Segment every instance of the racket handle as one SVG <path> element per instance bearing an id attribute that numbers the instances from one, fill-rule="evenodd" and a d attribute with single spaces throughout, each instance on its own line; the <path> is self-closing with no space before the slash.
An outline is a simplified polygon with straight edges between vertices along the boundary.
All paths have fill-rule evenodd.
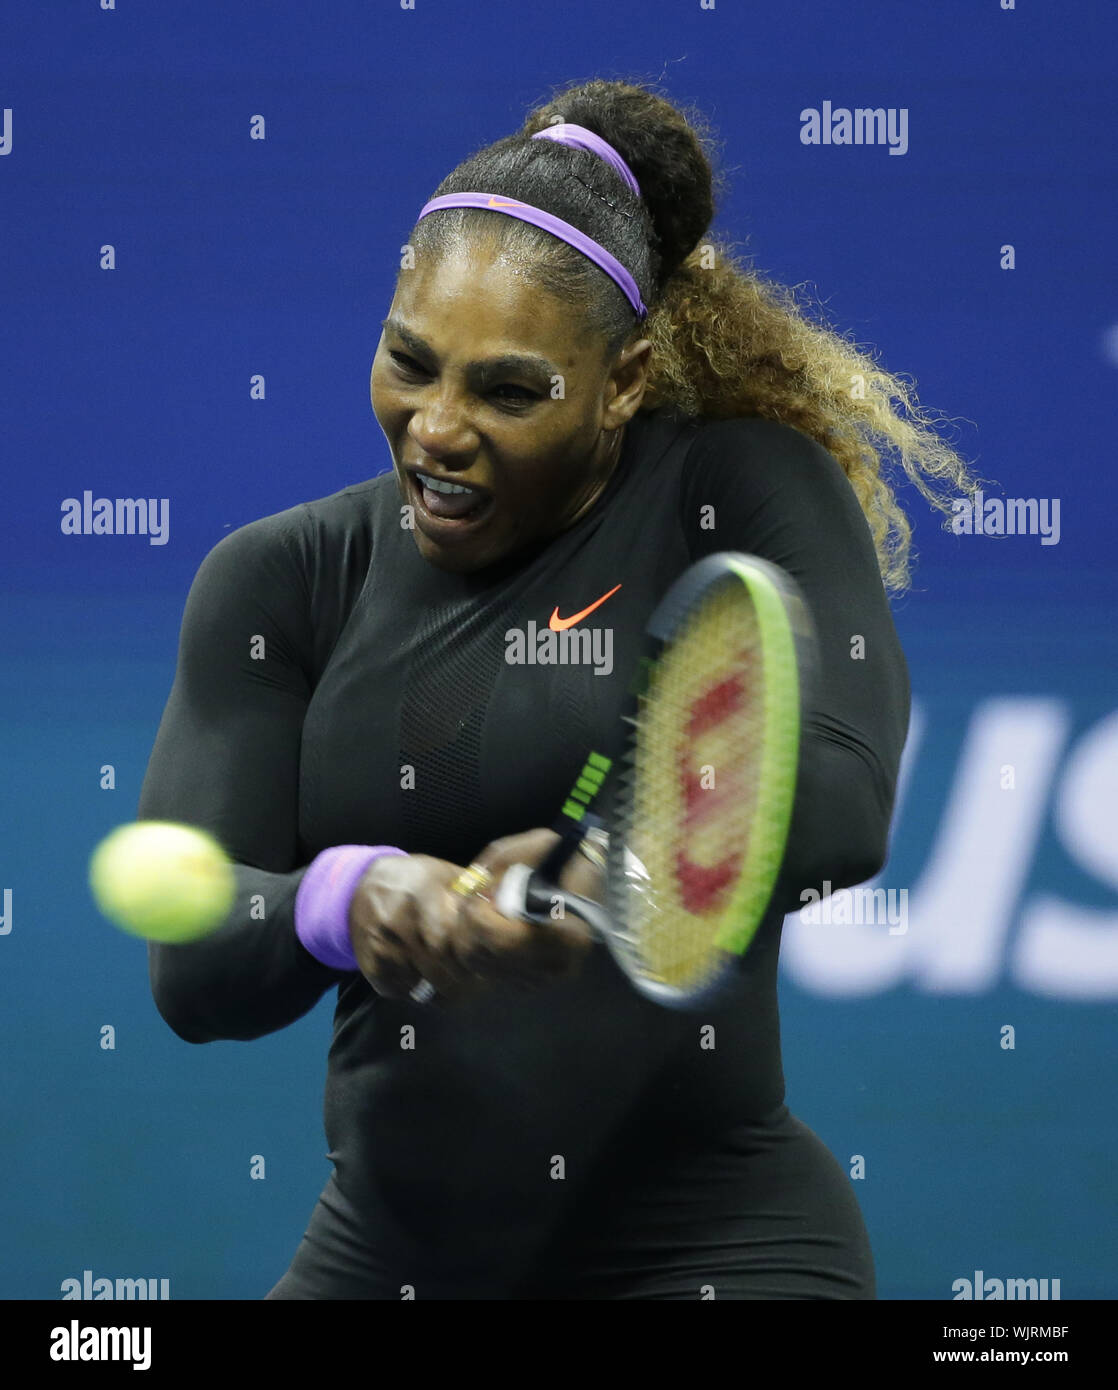
<path id="1" fill-rule="evenodd" d="M 608 913 L 602 905 L 592 900 L 561 889 L 539 871 L 522 864 L 509 866 L 502 878 L 494 903 L 499 913 L 510 918 L 518 917 L 530 922 L 546 922 L 551 920 L 551 908 L 556 897 L 561 901 L 562 907 L 581 919 L 598 938 L 603 939 L 612 928 Z"/>
<path id="2" fill-rule="evenodd" d="M 556 881 L 558 874 L 574 852 L 591 825 L 599 823 L 596 817 L 587 816 L 578 828 L 578 833 L 561 839 L 537 870 L 520 863 L 510 865 L 502 876 L 493 900 L 496 910 L 506 918 L 532 920 L 529 895 L 534 894 L 541 903 L 537 911 L 542 910 L 542 899 L 558 891 Z M 610 927 L 608 915 L 601 905 L 572 893 L 560 893 L 564 905 L 584 921 L 599 938 L 603 938 Z M 423 979 L 410 992 L 410 998 L 419 1005 L 429 1003 L 438 993 L 429 980 Z M 553 860 L 558 868 L 548 871 Z"/>
<path id="3" fill-rule="evenodd" d="M 601 816 L 587 812 L 578 822 L 564 816 L 559 831 L 559 839 L 540 864 L 537 871 L 541 878 L 557 885 L 563 869 L 574 854 L 590 829 L 600 827 L 602 823 Z"/>
<path id="4" fill-rule="evenodd" d="M 553 884 L 564 866 L 576 850 L 585 832 L 586 826 L 573 835 L 564 830 L 559 840 L 537 871 L 524 864 L 511 864 L 503 874 L 493 901 L 497 911 L 507 918 L 514 919 L 526 915 L 529 884 L 534 872 L 539 874 L 538 883 Z M 428 979 L 423 979 L 409 992 L 411 1000 L 421 1005 L 429 1003 L 438 992 Z"/>
<path id="5" fill-rule="evenodd" d="M 564 811 L 559 820 L 559 839 L 537 869 L 538 881 L 557 885 L 560 874 L 577 849 L 589 829 L 602 825 L 601 817 L 589 812 L 576 819 Z M 515 889 L 506 890 L 505 901 L 508 907 L 501 907 L 500 892 L 496 901 L 498 911 L 510 918 L 522 915 L 526 904 L 527 883 L 520 877 L 514 876 Z M 420 1005 L 431 1001 L 437 992 L 428 980 L 422 979 L 409 993 L 412 1000 Z M 597 782 L 601 782 L 610 764 L 598 754 L 593 754 L 583 770 L 582 777 L 586 777 L 590 768 L 595 767 Z M 513 865 L 502 878 L 502 887 L 514 870 L 523 870 L 530 876 L 532 871 L 521 865 Z M 583 919 L 589 921 L 584 911 L 578 913 Z M 515 898 L 508 896 L 513 890 L 519 895 Z"/>

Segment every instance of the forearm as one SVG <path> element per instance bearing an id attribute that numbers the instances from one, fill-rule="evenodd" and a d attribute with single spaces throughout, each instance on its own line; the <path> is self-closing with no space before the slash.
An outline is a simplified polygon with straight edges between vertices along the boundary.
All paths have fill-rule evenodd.
<path id="1" fill-rule="evenodd" d="M 820 896 L 864 882 L 880 871 L 886 861 L 894 792 L 893 783 L 870 752 L 839 738 L 830 730 L 809 729 L 804 732 L 798 784 L 792 812 L 785 856 L 773 898 L 786 913 L 798 910 L 806 900 L 801 895 L 809 888 Z"/>
<path id="2" fill-rule="evenodd" d="M 295 899 L 307 866 L 288 873 L 275 873 L 236 863 L 237 896 L 226 923 L 207 938 L 186 945 L 149 944 L 149 972 L 153 997 L 161 1016 L 179 1037 L 198 1044 L 221 1039 L 250 1040 L 278 1030 L 308 1013 L 327 990 L 345 976 L 320 962 L 303 946 L 296 932 Z"/>

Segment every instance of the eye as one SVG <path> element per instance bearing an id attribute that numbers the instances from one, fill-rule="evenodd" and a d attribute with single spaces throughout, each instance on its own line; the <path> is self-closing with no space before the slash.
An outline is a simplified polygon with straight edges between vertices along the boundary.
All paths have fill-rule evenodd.
<path id="1" fill-rule="evenodd" d="M 388 354 L 391 358 L 402 371 L 416 375 L 422 375 L 424 370 L 419 364 L 405 354 L 393 350 Z"/>
<path id="2" fill-rule="evenodd" d="M 490 395 L 502 398 L 506 406 L 515 409 L 528 405 L 540 399 L 539 395 L 528 388 L 515 384 L 509 383 L 491 389 Z M 414 376 L 428 375 L 425 368 L 405 354 L 392 349 L 388 354 L 402 374 Z"/>
<path id="3" fill-rule="evenodd" d="M 527 388 L 517 385 L 509 384 L 494 388 L 491 395 L 499 395 L 506 392 L 522 393 L 520 395 L 506 398 L 509 405 L 526 405 L 539 399 L 538 395 Z"/>

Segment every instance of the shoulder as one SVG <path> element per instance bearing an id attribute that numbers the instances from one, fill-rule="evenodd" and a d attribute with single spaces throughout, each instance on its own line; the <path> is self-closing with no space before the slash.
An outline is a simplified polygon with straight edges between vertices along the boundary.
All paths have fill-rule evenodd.
<path id="1" fill-rule="evenodd" d="M 338 491 L 247 522 L 223 537 L 208 553 L 202 565 L 210 568 L 239 569 L 246 578 L 251 571 L 275 576 L 283 571 L 298 572 L 310 580 L 324 555 L 336 565 L 341 557 L 360 552 L 368 559 L 374 518 L 388 501 L 389 505 L 396 497 L 394 475 L 389 472 Z"/>
<path id="2" fill-rule="evenodd" d="M 824 513 L 847 512 L 853 521 L 862 514 L 860 505 L 842 465 L 823 445 L 797 428 L 782 422 L 752 417 L 705 419 L 695 421 L 694 437 L 682 469 L 681 498 L 685 513 L 698 505 L 725 500 L 747 510 L 782 507 L 812 518 Z"/>
<path id="3" fill-rule="evenodd" d="M 824 479 L 845 476 L 840 464 L 818 441 L 793 426 L 777 421 L 755 417 L 739 417 L 727 419 L 696 419 L 694 440 L 688 455 L 688 466 L 704 469 L 708 474 L 763 481 L 783 478 Z"/>
<path id="4" fill-rule="evenodd" d="M 766 419 L 745 417 L 700 422 L 681 470 L 679 495 L 680 521 L 693 557 L 704 553 L 715 538 L 731 547 L 765 555 L 791 568 L 803 563 L 805 554 L 830 555 L 836 564 L 856 555 L 868 573 L 878 574 L 871 529 L 859 499 L 840 462 L 818 441 L 790 425 Z"/>
<path id="5" fill-rule="evenodd" d="M 397 501 L 394 476 L 388 474 L 247 522 L 220 539 L 204 557 L 193 580 L 184 613 L 184 633 L 189 651 L 238 650 L 246 629 L 266 635 L 314 674 L 362 586 L 370 564 L 374 518 Z"/>

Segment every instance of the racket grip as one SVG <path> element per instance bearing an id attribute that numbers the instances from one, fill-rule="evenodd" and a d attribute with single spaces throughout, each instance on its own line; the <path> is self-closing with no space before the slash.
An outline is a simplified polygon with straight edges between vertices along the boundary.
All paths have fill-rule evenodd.
<path id="1" fill-rule="evenodd" d="M 549 919 L 551 905 L 557 895 L 565 908 L 581 919 L 599 939 L 605 939 L 612 927 L 608 913 L 601 904 L 576 894 L 559 890 L 554 883 L 543 876 L 541 870 L 534 870 L 524 864 L 513 864 L 505 871 L 494 900 L 495 907 L 504 916 L 543 923 Z"/>
<path id="2" fill-rule="evenodd" d="M 509 866 L 503 874 L 493 901 L 497 911 L 511 920 L 525 915 L 527 911 L 527 898 L 530 881 L 534 872 L 530 866 L 518 863 Z M 436 988 L 426 979 L 422 979 L 410 992 L 410 998 L 416 1003 L 422 1005 L 429 1003 L 436 995 Z"/>
<path id="3" fill-rule="evenodd" d="M 587 813 L 577 822 L 564 816 L 559 839 L 540 864 L 537 871 L 541 878 L 551 883 L 558 884 L 560 874 L 590 829 L 600 827 L 602 823 L 601 817 L 593 813 Z"/>
<path id="4" fill-rule="evenodd" d="M 519 918 L 525 912 L 528 887 L 533 871 L 529 866 L 517 863 L 509 866 L 503 874 L 493 901 L 497 911 L 510 919 Z M 427 979 L 422 979 L 410 992 L 410 998 L 421 1006 L 431 1001 L 437 992 L 435 988 Z M 569 851 L 561 858 L 564 864 L 569 856 Z"/>
<path id="5" fill-rule="evenodd" d="M 565 817 L 556 843 L 535 871 L 523 864 L 510 865 L 502 877 L 494 902 L 497 911 L 511 919 L 525 915 L 529 882 L 535 873 L 537 883 L 557 885 L 561 872 L 577 850 L 587 831 L 602 824 L 600 816 L 588 812 L 577 822 Z M 437 992 L 434 986 L 424 978 L 409 993 L 409 997 L 418 1004 L 423 1005 L 431 1001 Z M 585 910 L 577 914 L 590 921 Z"/>
<path id="6" fill-rule="evenodd" d="M 527 887 L 532 871 L 529 866 L 518 863 L 509 866 L 502 876 L 493 903 L 498 913 L 511 920 L 519 918 L 525 907 Z"/>

